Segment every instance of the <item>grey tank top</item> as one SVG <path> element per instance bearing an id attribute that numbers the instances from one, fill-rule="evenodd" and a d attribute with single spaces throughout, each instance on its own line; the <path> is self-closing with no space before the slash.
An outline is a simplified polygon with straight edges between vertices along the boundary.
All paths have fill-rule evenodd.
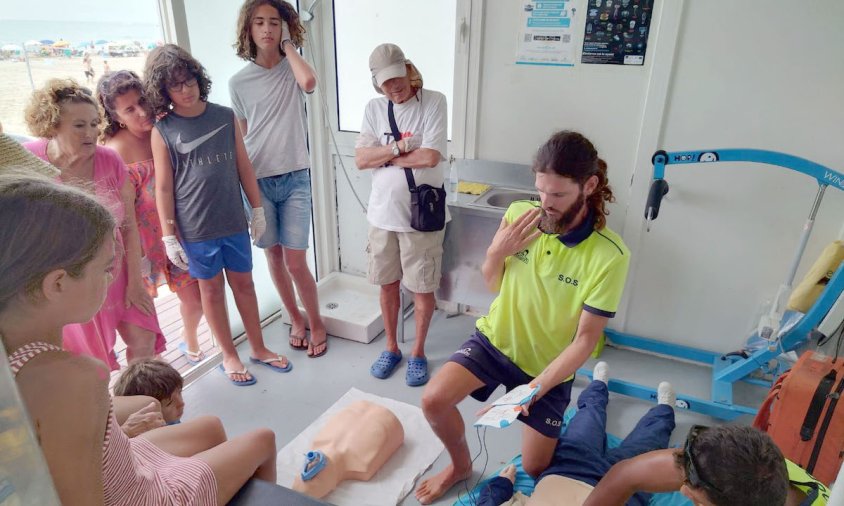
<path id="1" fill-rule="evenodd" d="M 224 237 L 246 231 L 248 226 L 244 206 L 236 160 L 234 116 L 230 108 L 207 102 L 206 110 L 197 117 L 185 117 L 170 113 L 155 124 L 167 145 L 173 172 L 173 186 L 175 206 L 175 217 L 182 240 L 189 242 L 205 241 Z"/>

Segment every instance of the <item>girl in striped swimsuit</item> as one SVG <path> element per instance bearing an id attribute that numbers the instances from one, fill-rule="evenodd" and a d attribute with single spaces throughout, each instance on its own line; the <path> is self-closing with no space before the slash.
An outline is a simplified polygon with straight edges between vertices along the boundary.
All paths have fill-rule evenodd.
<path id="1" fill-rule="evenodd" d="M 98 310 L 108 291 L 115 257 L 114 217 L 87 193 L 34 176 L 0 175 L 0 213 L 4 222 L 0 234 L 0 336 L 62 504 L 153 505 L 204 505 L 225 504 L 250 477 L 276 482 L 274 432 L 261 428 L 229 441 L 218 418 L 205 416 L 179 425 L 157 428 L 129 440 L 115 420 L 108 391 L 109 372 L 101 362 L 86 356 L 76 356 L 60 349 L 63 325 L 88 321 Z"/>

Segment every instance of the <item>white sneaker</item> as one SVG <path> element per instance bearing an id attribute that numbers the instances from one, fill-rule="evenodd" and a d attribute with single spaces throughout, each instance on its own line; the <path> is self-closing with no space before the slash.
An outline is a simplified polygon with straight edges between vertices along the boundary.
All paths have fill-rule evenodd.
<path id="1" fill-rule="evenodd" d="M 609 380 L 608 371 L 608 364 L 603 361 L 599 361 L 595 366 L 593 370 L 593 380 L 601 381 L 608 385 L 608 378 Z"/>
<path id="2" fill-rule="evenodd" d="M 668 405 L 674 407 L 676 400 L 676 393 L 670 383 L 666 381 L 662 381 L 658 386 L 657 393 L 657 398 L 658 404 L 663 404 Z"/>

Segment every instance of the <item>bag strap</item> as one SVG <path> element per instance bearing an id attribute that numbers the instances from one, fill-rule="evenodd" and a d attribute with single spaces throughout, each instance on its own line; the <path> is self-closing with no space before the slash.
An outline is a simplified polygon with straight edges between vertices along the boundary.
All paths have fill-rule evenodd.
<path id="1" fill-rule="evenodd" d="M 393 137 L 396 142 L 402 138 L 402 137 L 396 122 L 393 109 L 394 105 L 393 101 L 388 101 L 388 118 L 392 132 Z M 404 168 L 404 171 L 408 185 L 409 191 L 412 193 L 416 191 L 416 183 L 411 169 Z"/>
<path id="2" fill-rule="evenodd" d="M 818 422 L 829 395 L 834 385 L 836 377 L 836 372 L 834 369 L 822 378 L 815 391 L 801 427 L 800 434 L 802 441 L 810 441 L 814 434 Z"/>

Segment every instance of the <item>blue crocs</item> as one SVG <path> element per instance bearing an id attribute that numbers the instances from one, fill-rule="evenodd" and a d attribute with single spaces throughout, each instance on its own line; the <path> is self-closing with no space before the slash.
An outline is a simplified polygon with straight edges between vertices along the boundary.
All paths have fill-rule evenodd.
<path id="1" fill-rule="evenodd" d="M 398 353 L 394 353 L 384 350 L 371 367 L 370 371 L 373 376 L 380 379 L 386 379 L 392 374 L 402 359 L 402 355 L 400 351 Z"/>
<path id="2" fill-rule="evenodd" d="M 412 387 L 424 385 L 428 382 L 429 378 L 427 362 L 427 359 L 423 357 L 410 357 L 408 360 L 408 364 L 406 374 L 406 381 L 407 385 Z"/>

